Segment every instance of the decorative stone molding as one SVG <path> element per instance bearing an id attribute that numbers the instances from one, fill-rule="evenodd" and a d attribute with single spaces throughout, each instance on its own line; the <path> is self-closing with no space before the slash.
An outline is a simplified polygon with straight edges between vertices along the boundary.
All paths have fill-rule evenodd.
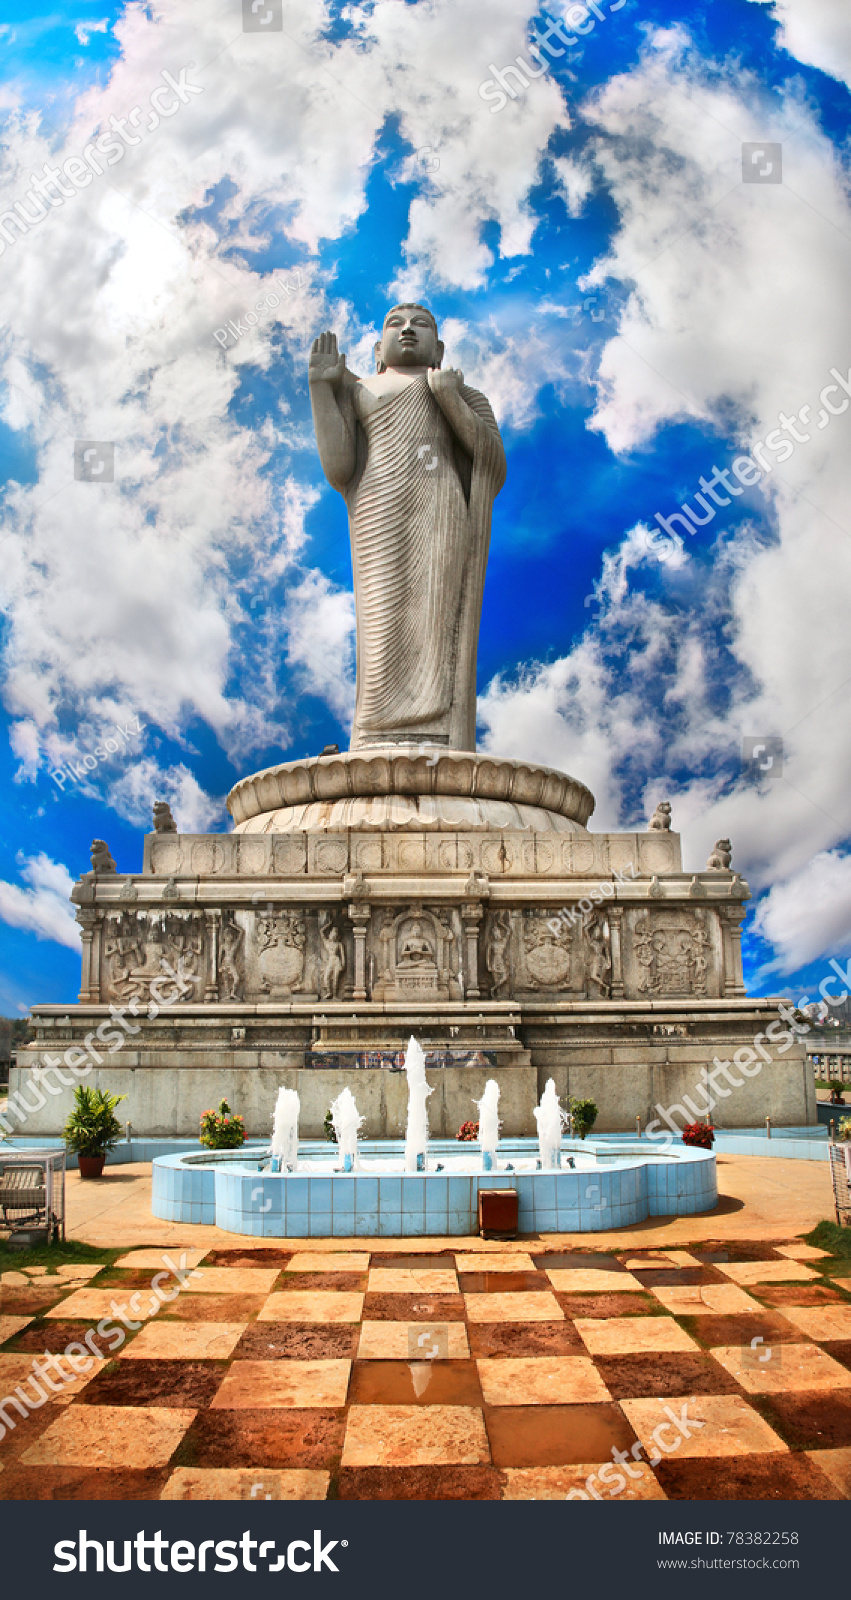
<path id="1" fill-rule="evenodd" d="M 577 780 L 549 768 L 457 751 L 404 746 L 318 757 L 280 764 L 239 781 L 226 801 L 238 831 L 254 818 L 267 817 L 270 831 L 283 831 L 283 821 L 276 814 L 314 805 L 326 809 L 338 801 L 381 801 L 380 827 L 394 829 L 392 800 L 398 797 L 401 826 L 410 826 L 410 814 L 419 815 L 417 805 L 405 807 L 404 802 L 426 798 L 457 802 L 446 810 L 446 825 L 457 829 L 465 820 L 458 807 L 460 800 L 480 803 L 466 809 L 468 823 L 474 827 L 510 827 L 511 808 L 526 807 L 564 819 L 583 830 L 596 804 L 590 791 Z M 373 826 L 368 807 L 362 807 L 361 825 Z M 498 810 L 489 818 L 488 805 L 509 807 L 508 815 Z M 342 826 L 357 827 L 354 815 Z"/>

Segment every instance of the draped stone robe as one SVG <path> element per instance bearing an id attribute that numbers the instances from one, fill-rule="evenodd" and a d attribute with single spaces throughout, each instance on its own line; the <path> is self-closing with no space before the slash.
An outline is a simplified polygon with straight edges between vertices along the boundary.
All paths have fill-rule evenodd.
<path id="1" fill-rule="evenodd" d="M 395 397 L 377 402 L 358 382 L 349 391 L 357 424 L 357 466 L 344 493 L 349 514 L 357 624 L 356 706 L 351 748 L 398 742 L 435 742 L 459 749 L 475 750 L 476 656 L 493 501 L 505 479 L 505 461 L 498 428 L 486 397 L 464 384 L 459 393 L 480 421 L 472 456 L 460 445 L 424 377 L 413 380 Z"/>

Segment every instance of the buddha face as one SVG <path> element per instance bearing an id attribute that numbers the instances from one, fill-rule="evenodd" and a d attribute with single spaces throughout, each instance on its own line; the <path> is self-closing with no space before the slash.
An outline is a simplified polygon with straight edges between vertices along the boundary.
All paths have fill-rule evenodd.
<path id="1" fill-rule="evenodd" d="M 430 313 L 415 305 L 400 305 L 391 309 L 385 320 L 381 339 L 375 346 L 377 368 L 379 372 L 388 368 L 405 369 L 421 367 L 433 368 L 440 366 L 444 347 L 438 336 L 436 324 Z"/>

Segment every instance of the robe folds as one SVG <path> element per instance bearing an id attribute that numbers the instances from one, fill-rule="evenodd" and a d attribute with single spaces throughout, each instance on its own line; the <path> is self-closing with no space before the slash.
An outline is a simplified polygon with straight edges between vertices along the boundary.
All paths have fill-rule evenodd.
<path id="1" fill-rule="evenodd" d="M 357 686 L 351 749 L 384 743 L 433 742 L 464 750 L 475 749 L 476 657 L 493 500 L 504 482 L 505 460 L 499 433 L 489 403 L 481 393 L 464 385 L 459 394 L 479 420 L 472 457 L 461 447 L 423 376 L 380 405 L 359 406 L 355 395 L 358 441 L 356 470 L 344 493 L 349 514 L 357 624 Z"/>

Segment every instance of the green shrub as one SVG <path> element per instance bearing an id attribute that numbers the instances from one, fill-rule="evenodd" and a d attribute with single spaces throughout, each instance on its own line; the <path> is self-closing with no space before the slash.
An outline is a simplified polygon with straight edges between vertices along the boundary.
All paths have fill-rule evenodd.
<path id="1" fill-rule="evenodd" d="M 598 1115 L 598 1106 L 592 1099 L 580 1099 L 570 1096 L 569 1105 L 573 1131 L 579 1138 L 584 1139 L 595 1123 Z"/>
<path id="2" fill-rule="evenodd" d="M 211 1150 L 239 1148 L 244 1144 L 246 1136 L 242 1116 L 232 1114 L 228 1103 L 224 1098 L 220 1103 L 218 1109 L 205 1111 L 200 1120 L 200 1144 Z"/>
<path id="3" fill-rule="evenodd" d="M 68 1149 L 86 1158 L 104 1156 L 115 1146 L 122 1136 L 122 1128 L 114 1114 L 116 1106 L 127 1096 L 116 1096 L 103 1089 L 78 1084 L 74 1094 L 74 1105 L 62 1133 Z"/>

